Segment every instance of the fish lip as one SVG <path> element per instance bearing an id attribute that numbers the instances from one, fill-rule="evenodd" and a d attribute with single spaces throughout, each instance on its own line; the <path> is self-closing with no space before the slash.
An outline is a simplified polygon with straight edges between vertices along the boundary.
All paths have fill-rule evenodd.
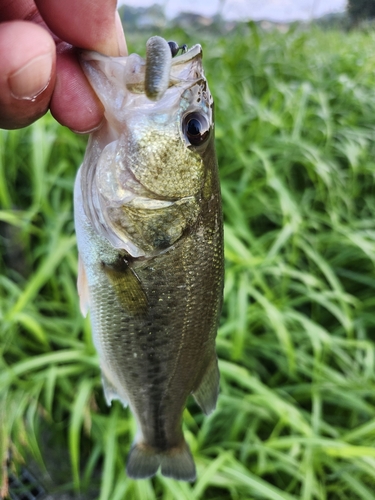
<path id="1" fill-rule="evenodd" d="M 186 52 L 176 56 L 172 60 L 172 66 L 174 66 L 187 63 L 198 57 L 202 57 L 203 52 L 201 44 L 195 44 Z M 107 57 L 113 60 L 115 59 L 120 60 L 130 56 L 122 56 L 114 58 L 115 57 L 107 56 L 96 51 L 92 50 L 79 49 L 77 52 L 80 59 L 85 61 L 96 60 L 100 60 Z"/>
<path id="2" fill-rule="evenodd" d="M 195 45 L 191 47 L 188 51 L 172 58 L 172 66 L 174 66 L 180 64 L 184 64 L 190 62 L 196 58 L 198 57 L 202 58 L 202 54 L 203 54 L 202 48 L 200 44 L 195 44 Z"/>
<path id="3" fill-rule="evenodd" d="M 191 62 L 195 59 L 202 58 L 203 54 L 202 47 L 200 44 L 195 44 L 186 52 L 176 56 L 171 60 L 171 67 L 186 64 Z M 107 56 L 96 51 L 92 50 L 79 49 L 77 52 L 79 60 L 83 61 L 88 62 L 95 60 L 102 61 L 103 59 L 107 59 L 117 63 L 121 64 L 121 60 L 126 60 L 129 56 L 124 56 L 116 57 Z M 146 62 L 143 60 L 144 64 Z"/>

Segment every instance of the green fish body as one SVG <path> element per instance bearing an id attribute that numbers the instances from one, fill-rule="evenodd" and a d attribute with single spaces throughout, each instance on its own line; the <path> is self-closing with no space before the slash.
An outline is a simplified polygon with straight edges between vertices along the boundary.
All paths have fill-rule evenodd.
<path id="1" fill-rule="evenodd" d="M 223 276 L 223 239 L 220 191 L 214 144 L 213 101 L 203 72 L 201 47 L 197 44 L 187 52 L 169 60 L 163 38 L 152 37 L 146 60 L 134 54 L 127 57 L 112 58 L 91 52 L 82 53 L 82 68 L 105 108 L 106 121 L 100 130 L 91 135 L 83 164 L 78 173 L 75 186 L 75 221 L 79 253 L 78 289 L 83 313 L 90 312 L 94 342 L 99 355 L 105 396 L 108 404 L 117 399 L 130 407 L 137 421 L 139 431 L 128 457 L 127 474 L 134 478 L 152 477 L 160 467 L 164 476 L 189 481 L 195 480 L 195 465 L 182 431 L 182 416 L 187 398 L 191 393 L 206 415 L 214 410 L 218 394 L 219 378 L 215 341 L 222 300 Z"/>

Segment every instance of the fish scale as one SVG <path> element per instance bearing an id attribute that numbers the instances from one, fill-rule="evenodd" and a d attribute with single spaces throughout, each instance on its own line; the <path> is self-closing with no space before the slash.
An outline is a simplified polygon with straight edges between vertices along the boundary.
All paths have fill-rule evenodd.
<path id="1" fill-rule="evenodd" d="M 176 290 L 171 290 L 171 282 L 176 280 L 171 257 L 167 252 L 163 257 L 163 262 L 153 262 L 151 273 L 149 265 L 136 270 L 142 284 L 149 292 L 150 309 L 147 315 L 136 320 L 133 316 L 128 316 L 117 300 L 115 292 L 108 288 L 108 281 L 104 271 L 100 283 L 92 289 L 92 310 L 91 317 L 97 331 L 103 332 L 100 342 L 104 363 L 110 371 L 118 377 L 120 385 L 124 387 L 130 405 L 137 415 L 141 414 L 140 408 L 144 407 L 144 395 L 139 393 L 137 388 L 139 383 L 148 393 L 146 398 L 153 403 L 147 412 L 165 419 L 165 425 L 174 431 L 174 426 L 160 411 L 163 407 L 163 397 L 169 390 L 169 397 L 177 404 L 180 399 L 179 412 L 174 416 L 175 424 L 180 422 L 186 398 L 195 387 L 191 382 L 206 365 L 208 357 L 212 355 L 214 339 L 216 335 L 216 324 L 208 338 L 196 336 L 196 332 L 207 330 L 206 322 L 210 316 L 209 309 L 218 311 L 217 294 L 211 287 L 204 287 L 196 277 L 201 272 L 207 275 L 207 260 L 201 259 L 196 263 L 197 254 L 201 255 L 199 243 L 190 240 L 171 252 L 172 256 L 180 261 L 180 254 L 184 253 L 183 262 L 187 264 L 177 277 L 180 288 Z M 161 436 L 149 425 L 148 417 L 144 420 L 140 416 L 140 426 L 148 430 L 143 432 L 149 444 L 160 449 L 161 440 L 165 449 L 178 445 L 173 431 L 171 437 L 165 432 Z M 166 306 L 156 319 L 152 306 L 162 301 Z M 189 364 L 198 355 L 202 358 L 200 364 Z M 188 334 L 191 338 L 187 353 L 185 339 Z M 179 352 L 184 348 L 184 360 L 179 360 Z M 203 256 L 208 253 L 204 244 Z M 205 348 L 207 352 L 206 357 L 201 354 Z M 176 371 L 181 375 L 174 379 Z M 219 280 L 215 280 L 218 286 L 222 285 Z M 184 301 L 180 300 L 180 295 L 184 296 Z M 165 350 L 166 342 L 170 350 Z"/>
<path id="2" fill-rule="evenodd" d="M 90 311 L 94 342 L 99 354 L 105 396 L 108 404 L 117 399 L 130 407 L 137 421 L 139 432 L 128 457 L 127 472 L 133 478 L 152 477 L 160 467 L 163 475 L 177 479 L 191 481 L 195 479 L 195 466 L 182 432 L 182 416 L 188 396 L 192 394 L 205 413 L 209 414 L 215 407 L 218 394 L 219 375 L 215 350 L 215 340 L 221 307 L 223 283 L 223 242 L 221 204 L 213 134 L 212 103 L 201 65 L 201 48 L 196 46 L 172 60 L 170 72 L 173 84 L 160 88 L 153 104 L 141 91 L 143 74 L 139 58 L 108 58 L 95 53 L 85 53 L 83 68 L 106 108 L 106 125 L 91 136 L 83 164 L 78 173 L 75 188 L 75 221 L 80 260 L 78 285 L 83 313 Z M 202 146 L 194 147 L 183 138 L 185 116 L 209 126 Z M 115 86 L 122 97 L 108 100 L 100 92 L 110 86 L 110 96 L 115 96 Z M 126 70 L 131 74 L 132 89 L 138 89 L 135 95 L 126 84 Z M 131 64 L 135 59 L 140 76 L 137 84 Z M 121 73 L 118 64 L 126 69 L 119 82 L 117 76 Z M 152 44 L 153 55 L 160 42 L 155 40 Z M 124 132 L 115 139 L 121 124 L 122 119 Z M 116 134 L 110 124 L 116 119 Z M 153 184 L 152 172 L 157 172 L 157 179 Z M 179 171 L 173 178 L 173 164 Z M 115 107 L 118 102 L 123 102 L 121 110 Z M 159 125 L 158 134 L 151 133 Z M 153 195 L 146 199 L 149 189 Z M 145 63 L 153 64 L 149 57 Z M 158 141 L 150 148 L 152 140 Z"/>

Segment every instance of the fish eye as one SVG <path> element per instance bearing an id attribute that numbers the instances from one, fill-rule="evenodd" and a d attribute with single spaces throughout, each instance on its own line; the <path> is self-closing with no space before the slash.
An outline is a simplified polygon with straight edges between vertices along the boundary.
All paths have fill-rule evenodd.
<path id="1" fill-rule="evenodd" d="M 193 112 L 186 115 L 183 119 L 183 131 L 185 136 L 191 145 L 198 146 L 204 143 L 209 136 L 210 128 L 207 118 L 203 115 L 197 112 Z"/>

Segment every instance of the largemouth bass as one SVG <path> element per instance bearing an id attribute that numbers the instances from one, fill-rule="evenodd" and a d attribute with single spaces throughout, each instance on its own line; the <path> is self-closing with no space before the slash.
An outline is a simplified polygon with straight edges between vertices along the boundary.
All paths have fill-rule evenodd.
<path id="1" fill-rule="evenodd" d="M 79 253 L 78 289 L 83 314 L 90 313 L 94 343 L 98 352 L 106 401 L 120 400 L 124 406 L 129 405 L 137 421 L 139 432 L 128 456 L 126 473 L 133 478 L 152 477 L 160 467 L 162 475 L 180 480 L 193 481 L 196 475 L 194 462 L 182 431 L 182 414 L 188 397 L 191 393 L 205 414 L 213 412 L 218 397 L 219 375 L 215 345 L 215 339 L 221 306 L 223 282 L 223 244 L 221 202 L 214 142 L 213 102 L 202 67 L 202 52 L 200 44 L 173 58 L 174 48 L 159 36 L 148 40 L 146 60 L 135 54 L 119 58 L 108 57 L 92 52 L 82 52 L 81 63 L 86 75 L 105 108 L 105 124 L 91 135 L 83 163 L 77 175 L 75 187 L 75 222 Z"/>

